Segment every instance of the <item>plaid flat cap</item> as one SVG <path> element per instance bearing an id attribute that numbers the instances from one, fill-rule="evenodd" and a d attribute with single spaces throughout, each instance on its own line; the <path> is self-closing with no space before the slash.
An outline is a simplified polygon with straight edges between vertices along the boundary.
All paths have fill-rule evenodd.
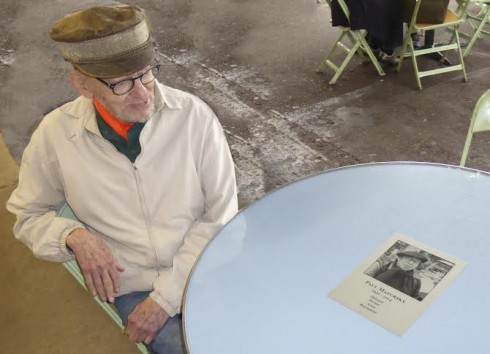
<path id="1" fill-rule="evenodd" d="M 71 63 L 82 72 L 92 77 L 105 78 L 114 78 L 129 75 L 147 66 L 154 60 L 155 52 L 147 20 L 142 9 L 136 6 L 128 5 L 111 5 L 94 7 L 70 13 L 52 24 L 50 31 L 50 36 L 57 44 L 65 60 Z"/>

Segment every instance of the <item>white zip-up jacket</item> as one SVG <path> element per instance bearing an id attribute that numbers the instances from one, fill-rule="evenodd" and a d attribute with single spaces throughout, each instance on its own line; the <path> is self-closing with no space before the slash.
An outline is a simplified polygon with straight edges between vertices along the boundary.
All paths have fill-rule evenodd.
<path id="1" fill-rule="evenodd" d="M 105 242 L 125 271 L 121 273 L 121 295 L 135 291 L 151 291 L 150 295 L 171 317 L 180 312 L 184 287 L 194 262 L 207 243 L 237 211 L 236 186 L 234 167 L 230 152 L 220 124 L 213 112 L 205 103 L 193 95 L 155 83 L 155 112 L 145 125 L 140 135 L 141 153 L 133 163 L 100 135 L 92 100 L 81 97 L 49 113 L 41 122 L 23 154 L 18 186 L 7 203 L 7 209 L 17 216 L 14 232 L 15 236 L 29 247 L 37 257 L 53 261 L 66 261 L 75 256 L 66 246 L 66 238 L 71 231 L 79 227 L 85 227 Z M 57 210 L 67 201 L 80 222 L 57 216 Z"/>

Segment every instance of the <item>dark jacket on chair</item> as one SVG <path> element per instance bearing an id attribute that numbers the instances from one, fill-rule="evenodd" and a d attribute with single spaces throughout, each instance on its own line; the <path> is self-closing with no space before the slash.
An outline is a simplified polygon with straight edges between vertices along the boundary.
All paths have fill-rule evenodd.
<path id="1" fill-rule="evenodd" d="M 332 4 L 331 13 L 333 26 L 342 26 L 351 27 L 352 30 L 366 29 L 370 35 L 376 37 L 381 43 L 382 48 L 387 48 L 394 49 L 402 44 L 403 40 L 403 22 L 402 18 L 403 10 L 403 2 L 398 0 L 344 0 L 350 11 L 350 25 L 348 20 L 341 8 L 337 0 L 332 0 Z"/>

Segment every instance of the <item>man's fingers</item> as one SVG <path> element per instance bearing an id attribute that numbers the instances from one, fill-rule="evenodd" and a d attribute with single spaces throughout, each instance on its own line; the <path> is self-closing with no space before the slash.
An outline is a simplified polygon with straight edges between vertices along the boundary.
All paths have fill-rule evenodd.
<path id="1" fill-rule="evenodd" d="M 128 317 L 128 323 L 126 332 L 131 340 L 138 342 L 142 342 L 149 344 L 169 319 L 168 314 L 154 300 L 148 297 L 136 306 Z"/>
<path id="2" fill-rule="evenodd" d="M 109 269 L 109 275 L 111 279 L 113 285 L 113 289 L 114 295 L 119 293 L 120 289 L 120 279 L 119 272 L 116 270 L 111 269 L 110 271 Z"/>
<path id="3" fill-rule="evenodd" d="M 85 229 L 80 228 L 72 231 L 67 239 L 67 244 L 74 252 L 78 263 L 83 273 L 86 285 L 94 296 L 99 295 L 101 299 L 105 301 L 109 298 L 109 301 L 113 302 L 115 294 L 119 293 L 119 287 L 120 289 L 118 272 L 124 271 L 124 268 L 118 264 L 106 244 L 99 238 Z"/>
<path id="4" fill-rule="evenodd" d="M 131 341 L 136 341 L 134 340 L 135 336 L 133 327 L 128 325 L 125 329 L 125 333 Z"/>
<path id="5" fill-rule="evenodd" d="M 117 266 L 113 264 L 112 266 L 106 267 L 98 270 L 94 269 L 87 270 L 83 271 L 83 275 L 87 286 L 93 296 L 99 295 L 102 300 L 105 301 L 109 300 L 110 302 L 114 302 L 114 297 L 119 293 L 120 289 L 120 280 L 119 271 L 117 270 Z"/>
<path id="6" fill-rule="evenodd" d="M 92 295 L 92 296 L 96 296 L 97 295 L 97 291 L 94 284 L 91 274 L 86 272 L 83 272 L 83 275 L 85 283 L 87 287 Z"/>
<path id="7" fill-rule="evenodd" d="M 92 277 L 97 293 L 99 296 L 103 301 L 107 301 L 107 297 L 105 289 L 102 278 L 101 277 L 99 274 L 93 274 Z"/>
<path id="8" fill-rule="evenodd" d="M 134 336 L 133 332 L 135 332 L 130 328 L 132 327 L 126 327 L 125 332 L 129 339 L 133 341 Z"/>
<path id="9" fill-rule="evenodd" d="M 148 344 L 152 342 L 156 334 L 156 333 L 151 332 L 151 333 L 142 329 L 132 331 L 131 334 L 128 334 L 129 339 L 135 342 L 143 342 L 146 344 Z"/>
<path id="10" fill-rule="evenodd" d="M 145 338 L 143 342 L 145 342 L 143 343 L 147 345 L 150 344 L 152 342 L 155 336 L 155 334 L 150 334 L 152 335 L 149 335 Z"/>
<path id="11" fill-rule="evenodd" d="M 103 271 L 102 278 L 105 293 L 107 295 L 107 299 L 110 303 L 114 302 L 114 296 L 116 292 L 110 271 Z"/>
<path id="12" fill-rule="evenodd" d="M 134 326 L 128 326 L 126 329 L 126 335 L 127 333 L 129 339 L 134 342 L 143 342 L 147 335 L 140 330 L 142 329 L 139 329 Z"/>
<path id="13" fill-rule="evenodd" d="M 128 318 L 128 324 L 126 328 L 126 332 L 128 335 L 129 339 L 135 342 L 143 342 L 147 337 L 151 335 L 151 331 L 148 327 L 144 318 L 140 316 L 134 316 L 134 314 L 130 314 Z"/>

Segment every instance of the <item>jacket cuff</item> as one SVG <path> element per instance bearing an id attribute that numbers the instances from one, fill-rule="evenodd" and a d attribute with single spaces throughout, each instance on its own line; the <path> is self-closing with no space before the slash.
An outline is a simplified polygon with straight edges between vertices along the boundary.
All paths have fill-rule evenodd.
<path id="1" fill-rule="evenodd" d="M 170 317 L 173 317 L 179 312 L 173 308 L 168 302 L 163 299 L 157 291 L 152 291 L 149 296 L 163 308 L 167 313 Z"/>
<path id="2" fill-rule="evenodd" d="M 84 226 L 80 224 L 81 225 L 73 225 L 64 230 L 61 235 L 60 242 L 60 249 L 61 253 L 65 256 L 69 256 L 70 258 L 74 258 L 75 254 L 74 253 L 71 249 L 67 247 L 66 242 L 67 238 L 70 233 L 76 229 L 80 228 L 84 228 Z"/>

